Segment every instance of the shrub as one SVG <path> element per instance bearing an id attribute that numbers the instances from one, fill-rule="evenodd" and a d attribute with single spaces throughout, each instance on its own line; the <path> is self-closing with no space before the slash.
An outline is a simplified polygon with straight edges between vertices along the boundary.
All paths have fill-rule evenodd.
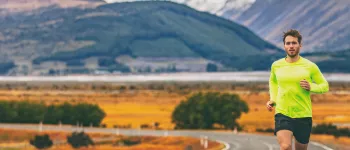
<path id="1" fill-rule="evenodd" d="M 73 132 L 71 136 L 67 136 L 67 140 L 70 145 L 74 148 L 79 148 L 84 146 L 87 147 L 90 145 L 94 145 L 93 141 L 91 139 L 88 135 L 83 132 Z"/>
<path id="2" fill-rule="evenodd" d="M 53 144 L 52 140 L 51 140 L 47 134 L 43 135 L 36 135 L 34 139 L 30 140 L 30 144 L 37 148 L 38 149 L 43 149 L 50 148 Z"/>

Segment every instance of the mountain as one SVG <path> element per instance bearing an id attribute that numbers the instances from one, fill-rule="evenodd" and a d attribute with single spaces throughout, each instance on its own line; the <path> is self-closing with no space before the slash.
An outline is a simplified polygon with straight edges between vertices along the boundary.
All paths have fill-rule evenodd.
<path id="1" fill-rule="evenodd" d="M 120 3 L 101 5 L 92 8 L 72 7 L 63 8 L 56 5 L 51 5 L 30 11 L 30 13 L 13 13 L 9 16 L 0 17 L 0 21 L 5 23 L 0 24 L 0 54 L 4 60 L 13 61 L 17 67 L 10 69 L 9 75 L 27 74 L 32 75 L 46 74 L 89 73 L 96 71 L 155 72 L 172 71 L 205 71 L 208 63 L 218 66 L 219 70 L 267 70 L 272 62 L 277 56 L 281 56 L 281 49 L 263 40 L 245 27 L 208 13 L 197 11 L 187 6 L 170 2 L 134 2 L 132 3 Z M 6 68 L 11 68 L 12 64 L 4 62 Z"/>
<path id="2" fill-rule="evenodd" d="M 303 54 L 304 57 L 316 63 L 321 70 L 321 71 L 326 72 L 336 72 L 349 73 L 350 71 L 350 66 L 349 68 L 350 60 L 350 49 L 346 49 L 344 50 L 332 52 L 317 52 L 307 53 Z"/>
<path id="3" fill-rule="evenodd" d="M 83 7 L 90 7 L 107 3 L 102 0 L 0 0 L 0 9 L 6 9 L 7 11 L 14 12 L 20 12 L 34 10 L 42 7 L 46 7 L 52 5 L 57 5 L 63 8 L 80 6 Z"/>
<path id="4" fill-rule="evenodd" d="M 245 11 L 247 9 L 253 5 L 256 0 L 167 0 L 170 1 L 187 5 L 199 11 L 204 11 L 209 12 L 213 14 L 217 14 L 221 16 L 223 14 L 232 11 L 231 14 L 238 14 Z M 146 1 L 144 0 L 105 0 L 105 2 L 110 3 L 133 2 L 134 1 Z"/>
<path id="5" fill-rule="evenodd" d="M 291 28 L 298 29 L 302 34 L 304 38 L 304 49 L 309 52 L 318 51 L 335 51 L 350 48 L 350 28 L 349 30 L 350 23 L 349 19 L 350 13 L 350 0 L 307 0 L 299 1 L 279 0 L 275 0 L 266 5 L 260 3 L 263 1 L 258 1 L 245 11 L 238 16 L 232 19 L 237 22 L 246 26 L 265 39 L 281 47 L 283 46 L 283 42 L 281 42 L 281 32 Z"/>
<path id="6" fill-rule="evenodd" d="M 283 32 L 291 28 L 298 29 L 304 37 L 304 52 L 331 51 L 335 51 L 350 48 L 350 28 L 349 30 L 350 23 L 349 19 L 350 13 L 350 0 L 304 0 L 300 1 L 282 0 L 171 0 L 171 1 L 184 4 L 201 11 L 206 11 L 231 20 L 246 26 L 251 30 L 264 39 L 282 48 L 283 48 L 283 43 L 281 39 Z M 109 3 L 131 1 L 129 0 L 105 0 Z"/>

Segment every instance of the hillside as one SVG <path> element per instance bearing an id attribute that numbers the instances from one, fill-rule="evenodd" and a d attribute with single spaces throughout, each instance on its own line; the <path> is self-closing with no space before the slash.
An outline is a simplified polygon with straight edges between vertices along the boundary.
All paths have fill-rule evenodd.
<path id="1" fill-rule="evenodd" d="M 349 31 L 350 22 L 348 19 L 350 15 L 350 0 L 304 0 L 300 1 L 296 0 L 293 1 L 289 0 L 168 0 L 187 5 L 200 11 L 210 12 L 211 13 L 231 20 L 247 27 L 262 38 L 282 48 L 284 47 L 281 38 L 282 32 L 292 28 L 299 29 L 304 36 L 304 52 L 335 51 L 350 48 L 350 29 Z M 139 0 L 104 0 L 110 3 L 114 2 L 137 1 L 141 1 Z"/>
<path id="2" fill-rule="evenodd" d="M 4 58 L 15 61 L 18 69 L 9 73 L 14 74 L 20 72 L 31 74 L 52 73 L 72 73 L 76 72 L 85 73 L 100 69 L 111 71 L 136 71 L 150 68 L 153 71 L 159 71 L 163 68 L 172 65 L 178 70 L 183 66 L 183 71 L 192 71 L 199 66 L 205 69 L 196 71 L 205 71 L 206 63 L 214 63 L 222 69 L 243 70 L 267 70 L 272 61 L 271 54 L 278 54 L 280 49 L 256 36 L 255 34 L 245 27 L 205 12 L 199 12 L 187 6 L 169 2 L 134 2 L 132 3 L 121 3 L 102 5 L 95 8 L 63 8 L 52 6 L 40 8 L 29 14 L 16 14 L 11 17 L 1 17 L 0 21 L 7 23 L 0 25 L 1 48 L 0 52 Z M 156 60 L 161 59 L 163 64 L 154 65 Z M 169 64 L 168 59 L 174 60 L 173 64 Z M 32 61 L 34 65 L 29 65 Z"/>

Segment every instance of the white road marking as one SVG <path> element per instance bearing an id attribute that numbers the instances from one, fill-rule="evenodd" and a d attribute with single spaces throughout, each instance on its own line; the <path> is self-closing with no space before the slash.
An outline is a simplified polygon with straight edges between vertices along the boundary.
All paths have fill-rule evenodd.
<path id="1" fill-rule="evenodd" d="M 274 144 L 270 144 L 260 140 L 260 142 L 261 142 L 268 147 L 269 150 L 273 150 L 274 145 L 273 147 Z"/>
<path id="2" fill-rule="evenodd" d="M 235 147 L 232 149 L 235 150 L 242 148 L 241 147 L 239 143 L 237 142 L 232 142 L 231 140 L 230 144 L 233 144 Z"/>
<path id="3" fill-rule="evenodd" d="M 315 142 L 309 142 L 312 144 L 316 146 L 318 146 L 326 150 L 333 150 L 333 149 L 326 146 L 322 144 Z"/>
<path id="4" fill-rule="evenodd" d="M 226 142 L 218 140 L 216 140 L 217 142 L 222 143 L 225 145 L 225 148 L 221 149 L 224 150 L 229 150 L 230 149 L 230 145 Z"/>

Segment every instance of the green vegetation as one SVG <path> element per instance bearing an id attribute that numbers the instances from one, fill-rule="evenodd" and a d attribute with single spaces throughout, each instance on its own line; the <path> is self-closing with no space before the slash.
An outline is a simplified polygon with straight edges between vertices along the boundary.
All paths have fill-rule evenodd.
<path id="1" fill-rule="evenodd" d="M 106 67 L 108 71 L 112 72 L 116 70 L 123 72 L 130 72 L 130 68 L 127 66 L 123 64 L 119 63 L 115 61 L 115 58 L 111 57 L 103 57 L 98 59 L 98 65 L 101 67 Z"/>
<path id="2" fill-rule="evenodd" d="M 130 146 L 137 145 L 142 143 L 142 141 L 141 137 L 133 136 L 129 136 L 131 137 L 124 137 L 118 141 L 117 142 L 118 144 L 127 145 L 125 146 Z"/>
<path id="3" fill-rule="evenodd" d="M 101 6 L 96 9 L 64 9 L 65 13 L 56 17 L 65 19 L 60 26 L 49 28 L 55 33 L 59 34 L 60 39 L 73 39 L 77 41 L 93 41 L 97 44 L 88 46 L 72 51 L 63 50 L 53 54 L 40 57 L 33 60 L 34 65 L 46 61 L 62 61 L 67 62 L 71 60 L 80 60 L 91 57 L 109 57 L 113 59 L 118 56 L 123 55 L 128 55 L 134 57 L 182 57 L 201 57 L 223 63 L 226 67 L 231 67 L 236 65 L 236 59 L 231 60 L 232 57 L 237 57 L 255 55 L 259 56 L 265 53 L 269 49 L 278 53 L 280 49 L 256 36 L 256 35 L 245 27 L 208 13 L 196 11 L 187 6 L 170 2 L 155 2 L 140 2 L 109 4 Z M 44 32 L 39 27 L 22 34 L 24 35 L 20 38 L 30 37 L 51 42 L 57 42 L 57 35 L 51 33 L 43 40 L 39 33 Z M 27 23 L 35 24 L 46 21 L 45 17 L 39 18 L 32 16 L 27 16 L 31 20 Z M 52 15 L 64 10 L 58 8 L 46 11 L 45 15 Z M 252 61 L 241 59 L 241 64 Z M 106 15 L 92 16 L 99 13 L 104 13 Z M 263 69 L 267 69 L 268 63 Z M 85 15 L 90 17 L 79 17 Z M 249 65 L 257 65 L 255 64 L 249 63 Z M 255 66 L 247 66 L 253 68 Z"/>
<path id="4" fill-rule="evenodd" d="M 175 129 L 215 129 L 214 124 L 217 124 L 226 129 L 234 129 L 234 127 L 240 127 L 236 121 L 241 115 L 243 113 L 247 113 L 249 109 L 247 103 L 241 100 L 238 95 L 232 94 L 226 94 L 214 93 L 210 92 L 205 94 L 201 93 L 195 94 L 186 100 L 181 102 L 175 109 L 172 114 L 172 122 L 176 125 Z"/>
<path id="5" fill-rule="evenodd" d="M 0 74 L 5 74 L 6 73 L 11 69 L 17 66 L 13 63 L 15 62 L 10 61 L 12 62 L 8 62 L 0 63 Z"/>
<path id="6" fill-rule="evenodd" d="M 321 123 L 323 124 L 319 124 L 313 127 L 312 128 L 312 134 L 322 134 L 333 135 L 335 137 L 345 136 L 350 137 L 350 129 L 348 128 L 339 128 L 336 126 L 332 124 L 331 124 Z M 257 132 L 261 132 L 274 133 L 274 129 L 270 128 L 264 129 L 257 128 L 259 129 L 256 129 Z"/>
<path id="7" fill-rule="evenodd" d="M 334 125 L 330 124 L 320 124 L 312 128 L 312 133 L 315 134 L 325 134 L 332 135 L 336 137 L 345 136 L 350 137 L 350 129 L 348 128 L 338 128 Z"/>
<path id="8" fill-rule="evenodd" d="M 36 135 L 34 139 L 30 140 L 30 144 L 37 148 L 38 149 L 45 149 L 50 148 L 53 144 L 52 140 L 50 138 L 47 134 L 43 135 Z"/>
<path id="9" fill-rule="evenodd" d="M 98 105 L 96 105 L 81 103 L 74 105 L 69 103 L 65 103 L 60 105 L 51 105 L 47 106 L 41 103 L 37 103 L 25 101 L 0 101 L 0 123 L 38 123 L 42 121 L 47 124 L 57 124 L 59 123 L 75 125 L 77 122 L 85 126 L 93 125 L 94 126 L 99 126 L 106 114 Z"/>
<path id="10" fill-rule="evenodd" d="M 68 136 L 67 137 L 67 141 L 73 148 L 88 147 L 90 145 L 94 145 L 94 143 L 88 134 L 86 134 L 83 132 L 73 132 L 72 135 Z"/>
<path id="11" fill-rule="evenodd" d="M 217 69 L 217 65 L 216 65 L 212 63 L 208 63 L 206 69 L 207 72 L 215 72 L 219 69 Z"/>

